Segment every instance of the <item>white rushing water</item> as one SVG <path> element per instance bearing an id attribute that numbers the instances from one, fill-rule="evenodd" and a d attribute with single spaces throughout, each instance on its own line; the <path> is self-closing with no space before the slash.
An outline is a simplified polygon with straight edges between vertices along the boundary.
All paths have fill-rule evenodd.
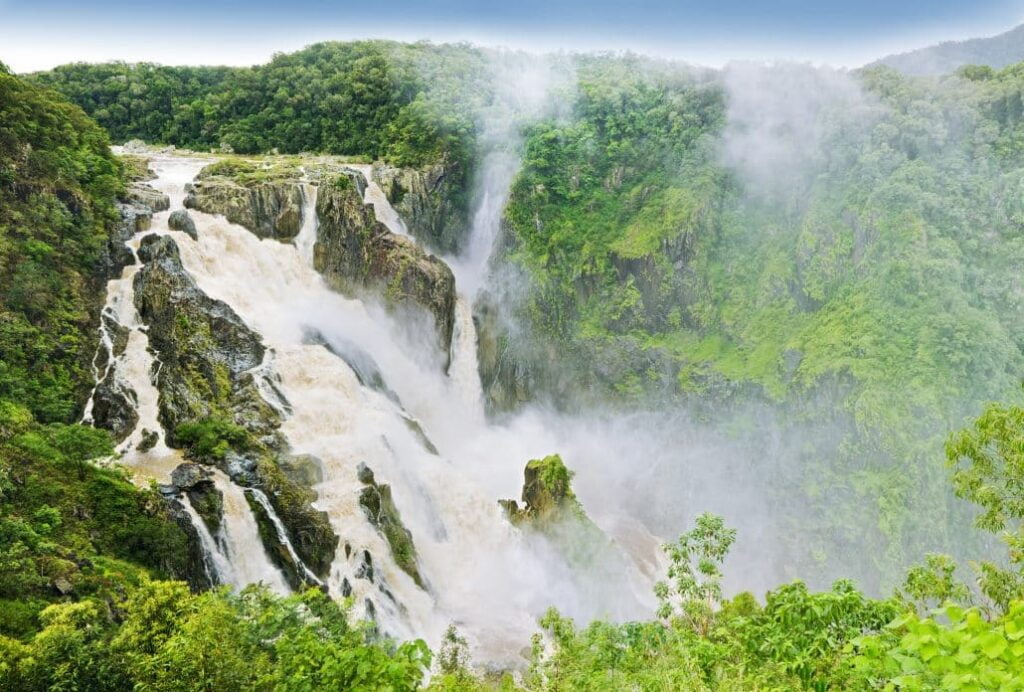
<path id="1" fill-rule="evenodd" d="M 588 456 L 614 454 L 589 438 L 573 442 L 574 431 L 539 414 L 524 414 L 505 426 L 489 425 L 484 417 L 469 293 L 459 295 L 450 374 L 438 367 L 439 358 L 423 346 L 430 341 L 377 306 L 334 293 L 312 267 L 312 249 L 316 240 L 316 187 L 304 186 L 304 220 L 294 244 L 262 239 L 218 216 L 192 211 L 199 240 L 166 228 L 166 213 L 155 215 L 152 233 L 168 233 L 177 241 L 184 266 L 204 292 L 229 304 L 265 341 L 269 358 L 259 367 L 272 373 L 288 404 L 281 430 L 295 454 L 312 454 L 322 461 L 324 474 L 315 507 L 325 511 L 341 541 L 327 583 L 335 596 L 350 588 L 359 614 L 369 598 L 383 631 L 401 637 L 421 636 L 435 646 L 449 623 L 454 622 L 470 641 L 476 660 L 500 666 L 521 664 L 520 651 L 536 628 L 536 618 L 552 604 L 576 618 L 609 617 L 617 619 L 649 616 L 654 606 L 650 588 L 658 566 L 657 541 L 601 494 L 601 478 L 580 476 L 577 492 L 591 516 L 613 539 L 607 555 L 587 571 L 573 570 L 555 546 L 543 536 L 514 528 L 503 515 L 496 500 L 519 497 L 526 460 L 560 451 L 572 468 L 583 468 Z M 269 564 L 243 490 L 219 473 L 214 478 L 225 499 L 224 535 L 211 537 L 218 548 L 210 558 L 224 581 L 237 585 L 259 580 L 282 592 L 288 590 L 279 571 Z M 117 370 L 139 395 L 140 423 L 124 446 L 127 462 L 160 479 L 181 459 L 173 450 L 134 451 L 143 426 L 158 426 L 153 359 L 146 350 L 145 331 L 137 324 Z M 380 483 L 391 484 L 394 500 L 415 541 L 426 591 L 393 562 L 386 541 L 368 521 L 357 499 L 363 487 L 356 474 L 359 463 L 367 463 Z M 172 210 L 181 204 L 184 184 L 197 174 L 201 161 L 159 156 L 152 164 L 159 176 L 153 185 L 172 196 Z M 122 324 L 136 324 L 129 281 L 138 267 L 128 267 L 122 279 L 111 283 L 109 305 L 117 304 Z M 380 218 L 398 217 L 385 199 L 368 196 Z M 408 421 L 415 420 L 439 452 L 433 454 Z M 365 579 L 364 550 L 372 555 L 374 580 Z M 588 469 L 615 462 L 607 458 L 589 461 Z M 370 369 L 382 382 L 367 382 Z"/>

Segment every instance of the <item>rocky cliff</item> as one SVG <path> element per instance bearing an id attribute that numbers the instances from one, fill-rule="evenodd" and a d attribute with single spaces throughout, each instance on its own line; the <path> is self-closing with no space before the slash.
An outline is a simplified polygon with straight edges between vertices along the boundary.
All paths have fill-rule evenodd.
<path id="1" fill-rule="evenodd" d="M 449 353 L 454 325 L 455 285 L 453 273 L 444 262 L 423 250 L 410 238 L 394 234 L 376 219 L 372 208 L 364 204 L 360 192 L 366 182 L 359 173 L 349 171 L 320 186 L 316 209 L 319 221 L 318 238 L 314 251 L 314 266 L 336 290 L 349 294 L 368 292 L 380 294 L 389 305 L 427 310 L 435 321 L 440 347 L 445 354 Z"/>
<path id="2" fill-rule="evenodd" d="M 298 233 L 302 224 L 303 196 L 302 189 L 297 179 L 254 182 L 244 185 L 225 175 L 208 175 L 199 177 L 189 188 L 185 203 L 185 207 L 212 214 L 221 214 L 229 221 L 247 228 L 259 237 L 283 240 L 294 238 Z"/>
<path id="3" fill-rule="evenodd" d="M 167 432 L 169 444 L 185 447 L 189 457 L 201 463 L 218 465 L 236 484 L 261 491 L 287 530 L 288 538 L 302 564 L 277 562 L 294 588 L 311 582 L 303 565 L 320 578 L 325 578 L 338 543 L 325 513 L 311 507 L 316 493 L 287 478 L 277 463 L 288 451 L 280 433 L 281 413 L 261 396 L 253 370 L 262 363 L 266 352 L 258 334 L 249 329 L 228 305 L 203 293 L 183 268 L 176 243 L 169 236 L 151 235 L 143 239 L 138 256 L 144 264 L 135 277 L 135 303 L 141 317 L 148 326 L 149 341 L 160 364 L 156 382 L 159 392 L 160 419 Z M 268 554 L 279 557 L 290 554 L 278 532 L 268 525 L 267 511 L 257 515 Z"/>
<path id="4" fill-rule="evenodd" d="M 442 162 L 418 168 L 399 168 L 383 164 L 376 164 L 373 168 L 373 177 L 403 220 L 412 235 L 429 247 L 443 253 L 455 253 L 464 237 L 467 227 L 467 184 L 464 170 L 457 164 Z"/>

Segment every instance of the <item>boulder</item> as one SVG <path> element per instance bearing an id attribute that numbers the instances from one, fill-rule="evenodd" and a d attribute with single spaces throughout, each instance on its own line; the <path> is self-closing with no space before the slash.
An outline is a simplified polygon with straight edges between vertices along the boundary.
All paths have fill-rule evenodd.
<path id="1" fill-rule="evenodd" d="M 244 227 L 259 237 L 283 240 L 293 239 L 301 229 L 303 210 L 303 190 L 298 180 L 273 181 L 248 185 L 242 185 L 227 177 L 215 176 L 196 181 L 188 190 L 185 207 L 211 214 L 221 214 L 230 222 Z"/>
<path id="2" fill-rule="evenodd" d="M 168 220 L 168 225 L 170 229 L 184 232 L 194 240 L 198 240 L 198 233 L 194 221 L 186 210 L 180 209 L 170 213 Z"/>
<path id="3" fill-rule="evenodd" d="M 426 589 L 425 582 L 418 568 L 418 558 L 411 532 L 404 525 L 393 499 L 390 486 L 386 484 L 378 484 L 371 469 L 364 463 L 360 463 L 357 469 L 357 477 L 365 487 L 360 491 L 359 502 L 370 522 L 387 541 L 396 564 L 411 577 L 420 588 Z"/>
<path id="4" fill-rule="evenodd" d="M 137 202 L 149 207 L 154 213 L 169 209 L 170 203 L 169 197 L 165 194 L 158 191 L 149 185 L 143 182 L 135 182 L 130 184 L 127 190 L 126 195 L 129 202 Z"/>
<path id="5" fill-rule="evenodd" d="M 368 291 L 382 297 L 391 307 L 406 307 L 426 311 L 432 316 L 437 330 L 439 347 L 446 356 L 449 352 L 454 328 L 455 284 L 453 273 L 444 262 L 425 251 L 410 238 L 394 234 L 376 219 L 372 207 L 364 204 L 359 190 L 366 182 L 358 172 L 350 171 L 319 187 L 316 209 L 319 222 L 317 243 L 314 248 L 314 265 L 333 288 L 347 294 L 356 294 Z"/>

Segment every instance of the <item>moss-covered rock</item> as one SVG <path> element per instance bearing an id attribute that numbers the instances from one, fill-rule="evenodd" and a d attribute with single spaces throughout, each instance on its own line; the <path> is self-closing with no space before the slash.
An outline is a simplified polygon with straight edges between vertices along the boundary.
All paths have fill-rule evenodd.
<path id="1" fill-rule="evenodd" d="M 276 461 L 270 457 L 258 460 L 255 469 L 255 486 L 263 492 L 286 528 L 289 539 L 299 559 L 318 578 L 326 580 L 340 540 L 332 528 L 327 513 L 313 508 L 311 504 L 316 498 L 315 492 L 289 479 L 283 472 Z"/>
<path id="2" fill-rule="evenodd" d="M 168 236 L 151 235 L 144 238 L 138 253 L 144 264 L 134 279 L 135 305 L 148 328 L 149 343 L 157 353 L 161 364 L 156 384 L 160 392 L 160 417 L 172 444 L 179 425 L 185 422 L 218 417 L 233 421 L 269 444 L 280 444 L 277 432 L 281 416 L 260 395 L 250 371 L 262 362 L 265 351 L 259 335 L 249 329 L 228 305 L 203 293 L 184 269 L 175 242 Z"/>
<path id="3" fill-rule="evenodd" d="M 298 170 L 291 168 L 261 175 L 261 169 L 252 164 L 231 161 L 214 164 L 204 169 L 189 188 L 184 204 L 188 208 L 212 214 L 221 214 L 230 222 L 243 226 L 259 237 L 283 240 L 294 238 L 302 227 L 303 193 Z"/>
<path id="4" fill-rule="evenodd" d="M 462 169 L 458 163 L 440 162 L 418 168 L 399 168 L 379 163 L 373 167 L 373 178 L 403 220 L 412 235 L 429 247 L 443 253 L 455 253 L 464 239 L 468 227 L 466 209 L 466 186 Z"/>
<path id="5" fill-rule="evenodd" d="M 158 191 L 149 185 L 143 182 L 134 182 L 129 185 L 126 195 L 128 200 L 138 202 L 148 207 L 154 212 L 164 211 L 169 209 L 170 203 L 169 197 L 165 194 Z"/>
<path id="6" fill-rule="evenodd" d="M 502 500 L 500 503 L 513 523 L 518 524 L 529 522 L 537 526 L 551 523 L 567 517 L 583 516 L 582 510 L 571 488 L 571 481 L 574 474 L 566 467 L 559 454 L 553 454 L 540 459 L 529 460 L 524 471 L 524 483 L 521 497 L 524 507 L 520 508 L 515 500 Z"/>
<path id="7" fill-rule="evenodd" d="M 357 471 L 359 479 L 365 486 L 360 493 L 359 502 L 371 524 L 384 536 L 387 541 L 396 564 L 411 577 L 418 586 L 425 589 L 425 582 L 418 568 L 418 557 L 411 533 L 404 525 L 393 499 L 390 486 L 386 484 L 378 484 L 375 480 L 373 472 L 365 463 L 361 463 Z"/>
<path id="8" fill-rule="evenodd" d="M 376 219 L 372 207 L 364 205 L 360 191 L 365 185 L 365 179 L 358 173 L 351 171 L 320 186 L 316 207 L 319 223 L 318 238 L 314 250 L 314 266 L 335 289 L 350 295 L 369 291 L 382 297 L 388 305 L 425 309 L 433 318 L 437 328 L 440 347 L 445 355 L 449 352 L 454 327 L 455 285 L 453 273 L 444 262 L 423 250 L 410 238 L 394 234 Z"/>

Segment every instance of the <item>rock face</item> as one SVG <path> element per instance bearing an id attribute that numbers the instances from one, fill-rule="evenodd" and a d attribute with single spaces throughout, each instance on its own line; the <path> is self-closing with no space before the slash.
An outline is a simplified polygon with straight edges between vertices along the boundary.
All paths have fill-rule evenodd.
<path id="1" fill-rule="evenodd" d="M 212 535 L 216 535 L 221 525 L 223 518 L 223 495 L 216 487 L 213 481 L 211 472 L 207 469 L 194 463 L 182 463 L 171 472 L 171 487 L 176 495 L 184 493 L 188 498 L 192 506 L 202 519 Z"/>
<path id="2" fill-rule="evenodd" d="M 169 209 L 170 201 L 167 195 L 156 190 L 149 185 L 143 182 L 134 182 L 129 187 L 126 195 L 130 201 L 136 201 L 148 207 L 155 213 Z"/>
<path id="3" fill-rule="evenodd" d="M 515 500 L 503 500 L 499 501 L 511 521 L 516 524 L 529 522 L 536 526 L 541 526 L 583 513 L 571 489 L 572 472 L 567 468 L 559 455 L 555 454 L 539 459 L 529 460 L 524 471 L 524 483 L 521 497 L 524 507 L 520 508 Z"/>
<path id="4" fill-rule="evenodd" d="M 236 484 L 261 490 L 283 525 L 300 561 L 320 578 L 326 577 L 338 543 L 325 513 L 311 508 L 316 493 L 288 478 L 277 462 L 286 452 L 284 440 L 278 431 L 282 415 L 262 398 L 252 370 L 262 363 L 266 351 L 258 334 L 249 329 L 229 306 L 204 294 L 182 266 L 176 242 L 168 236 L 151 235 L 143 239 L 138 255 L 144 265 L 135 276 L 135 305 L 147 326 L 150 343 L 161 363 L 156 385 L 159 391 L 160 420 L 167 432 L 168 444 L 181 446 L 176 430 L 183 423 L 223 421 L 237 427 L 225 441 L 231 449 L 197 459 L 220 466 Z M 265 509 L 254 510 L 269 553 L 279 555 L 286 551 Z M 292 560 L 289 578 L 295 583 L 310 583 L 302 577 L 304 570 Z M 217 435 L 217 426 L 210 426 L 208 433 Z"/>
<path id="5" fill-rule="evenodd" d="M 443 162 L 419 168 L 400 168 L 379 164 L 373 167 L 373 177 L 403 220 L 412 235 L 427 246 L 440 252 L 449 253 L 456 251 L 464 237 L 467 226 L 464 172 L 458 165 Z"/>
<path id="6" fill-rule="evenodd" d="M 280 415 L 261 398 L 250 370 L 262 363 L 265 353 L 260 337 L 246 326 L 230 306 L 203 293 L 182 266 L 177 246 L 169 236 L 150 235 L 143 239 L 138 254 L 144 265 L 134 278 L 135 305 L 148 328 L 149 343 L 158 353 L 161 364 L 158 379 L 160 418 L 173 445 L 176 428 L 183 422 L 211 417 L 231 419 L 259 437 L 274 439 L 280 423 Z"/>
<path id="7" fill-rule="evenodd" d="M 437 328 L 439 344 L 444 354 L 448 354 L 452 340 L 456 294 L 453 274 L 444 262 L 426 252 L 409 238 L 391 233 L 374 215 L 372 208 L 363 203 L 360 191 L 366 182 L 359 173 L 349 172 L 324 185 L 319 190 L 316 208 L 319 222 L 318 237 L 314 250 L 314 266 L 335 289 L 347 294 L 356 294 L 367 290 L 382 295 L 390 305 L 426 309 L 433 317 Z"/>
<path id="8" fill-rule="evenodd" d="M 168 220 L 168 225 L 170 229 L 184 232 L 194 240 L 198 239 L 197 229 L 193 220 L 186 210 L 180 209 L 170 213 Z"/>
<path id="9" fill-rule="evenodd" d="M 276 181 L 242 185 L 229 178 L 221 176 L 212 176 L 197 180 L 189 189 L 184 204 L 188 208 L 212 214 L 222 214 L 230 222 L 243 226 L 261 238 L 284 240 L 295 238 L 302 226 L 303 196 L 302 188 L 298 181 Z"/>
<path id="10" fill-rule="evenodd" d="M 532 373 L 510 347 L 510 332 L 503 323 L 491 297 L 486 293 L 482 293 L 474 305 L 474 319 L 477 329 L 478 344 L 477 351 L 479 372 L 488 412 L 493 414 L 513 410 L 531 400 L 532 384 Z"/>
<path id="11" fill-rule="evenodd" d="M 359 496 L 359 502 L 371 524 L 386 538 L 397 565 L 410 576 L 420 588 L 426 588 L 425 583 L 418 569 L 417 562 L 417 555 L 411 532 L 405 527 L 392 497 L 390 485 L 375 482 L 373 471 L 362 462 L 357 469 L 359 481 L 365 485 Z"/>

